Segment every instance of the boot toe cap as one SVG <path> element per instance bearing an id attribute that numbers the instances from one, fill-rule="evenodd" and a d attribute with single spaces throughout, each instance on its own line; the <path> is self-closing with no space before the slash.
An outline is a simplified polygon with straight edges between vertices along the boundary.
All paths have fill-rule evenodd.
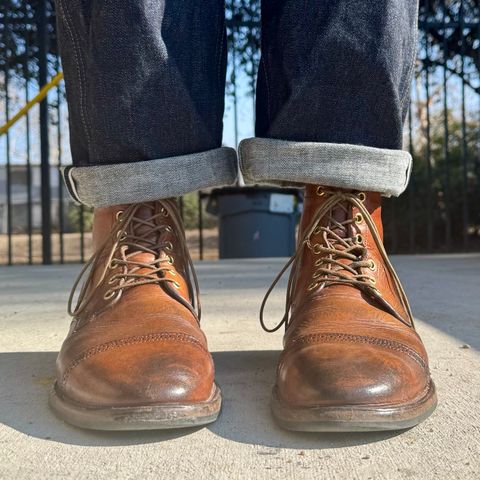
<path id="1" fill-rule="evenodd" d="M 293 406 L 338 406 L 361 405 L 397 405 L 412 402 L 421 397 L 430 384 L 428 368 L 420 357 L 407 349 L 396 349 L 385 345 L 346 343 L 315 343 L 290 350 L 285 354 L 280 363 L 277 381 L 277 386 L 280 397 Z"/>
<path id="2" fill-rule="evenodd" d="M 132 406 L 162 404 L 187 404 L 208 401 L 214 389 L 214 371 L 212 358 L 206 350 L 193 343 L 175 341 L 163 342 L 140 343 L 102 350 L 90 355 L 84 355 L 66 370 L 57 386 L 69 398 L 83 405 L 102 406 Z"/>

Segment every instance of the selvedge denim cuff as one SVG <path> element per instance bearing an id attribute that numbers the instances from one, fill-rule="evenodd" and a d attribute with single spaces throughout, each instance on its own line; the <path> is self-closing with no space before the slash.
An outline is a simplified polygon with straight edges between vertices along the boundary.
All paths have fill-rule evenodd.
<path id="1" fill-rule="evenodd" d="M 70 193 L 74 200 L 87 206 L 100 207 L 122 204 L 146 202 L 167 198 L 180 196 L 193 191 L 232 184 L 237 180 L 238 171 L 236 151 L 232 148 L 225 147 L 192 154 L 130 163 L 125 163 L 79 167 L 69 166 L 63 168 L 63 177 Z"/>
<path id="2" fill-rule="evenodd" d="M 300 184 L 312 184 L 366 191 L 379 192 L 384 196 L 399 196 L 407 187 L 411 171 L 412 161 L 411 155 L 407 151 L 385 149 L 349 144 L 344 144 L 290 141 L 264 138 L 252 138 L 240 142 L 239 151 L 240 168 L 247 183 L 266 183 L 284 186 L 292 186 Z"/>

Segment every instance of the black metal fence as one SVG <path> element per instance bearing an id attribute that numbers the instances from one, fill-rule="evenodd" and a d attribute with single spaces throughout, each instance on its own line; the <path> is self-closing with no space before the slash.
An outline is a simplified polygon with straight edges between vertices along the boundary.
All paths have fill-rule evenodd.
<path id="1" fill-rule="evenodd" d="M 411 106 L 405 131 L 405 148 L 410 150 L 414 158 L 414 171 L 407 191 L 401 198 L 385 202 L 384 217 L 387 248 L 393 252 L 430 252 L 480 249 L 480 9 L 479 0 L 425 0 L 420 2 L 418 58 L 412 88 Z M 58 167 L 70 162 L 67 121 L 68 117 L 63 84 L 59 83 L 40 104 L 34 107 L 4 134 L 0 136 L 0 264 L 83 261 L 89 252 L 91 211 L 72 204 L 62 182 Z M 0 6 L 0 128 L 61 69 L 56 45 L 55 18 L 51 0 L 3 0 Z M 229 0 L 227 4 L 229 52 L 225 141 L 234 145 L 244 136 L 253 135 L 255 78 L 259 59 L 259 0 Z M 202 258 L 207 250 L 214 248 L 213 220 L 204 214 L 203 208 L 209 192 L 186 196 L 182 202 L 187 225 L 198 230 L 190 232 L 198 257 Z"/>

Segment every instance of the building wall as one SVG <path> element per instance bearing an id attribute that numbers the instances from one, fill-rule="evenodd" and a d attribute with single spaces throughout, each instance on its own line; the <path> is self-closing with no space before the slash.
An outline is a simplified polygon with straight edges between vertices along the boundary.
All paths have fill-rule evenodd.
<path id="1" fill-rule="evenodd" d="M 11 199 L 12 233 L 23 233 L 28 231 L 28 212 L 30 207 L 31 212 L 32 230 L 38 230 L 41 228 L 41 184 L 40 165 L 31 165 L 31 206 L 28 202 L 27 185 L 27 167 L 24 165 L 13 165 L 10 167 L 11 185 Z M 60 192 L 62 198 L 64 211 L 64 224 L 68 229 L 68 221 L 67 214 L 73 203 L 66 189 L 62 184 L 61 193 L 59 189 L 60 176 L 57 167 L 51 167 L 50 172 L 51 196 L 51 211 L 52 225 L 55 229 L 59 227 Z M 0 165 L 0 234 L 5 234 L 8 230 L 7 180 L 7 170 L 5 165 Z"/>

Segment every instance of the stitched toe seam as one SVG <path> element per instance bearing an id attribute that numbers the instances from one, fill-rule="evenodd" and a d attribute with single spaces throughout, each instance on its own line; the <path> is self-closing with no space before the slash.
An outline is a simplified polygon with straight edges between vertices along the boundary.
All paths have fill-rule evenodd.
<path id="1" fill-rule="evenodd" d="M 289 342 L 291 346 L 299 346 L 314 343 L 323 343 L 340 342 L 372 345 L 404 353 L 407 355 L 420 365 L 424 369 L 428 370 L 428 366 L 420 355 L 413 349 L 397 341 L 368 336 L 357 335 L 341 333 L 315 333 L 296 338 Z"/>
<path id="2" fill-rule="evenodd" d="M 96 355 L 112 350 L 138 344 L 144 344 L 149 343 L 175 341 L 188 343 L 198 348 L 207 353 L 208 351 L 195 337 L 181 333 L 155 333 L 157 334 L 152 334 L 128 337 L 123 339 L 115 340 L 103 343 L 90 348 L 72 362 L 66 370 L 62 378 L 62 386 L 65 385 L 71 372 L 80 364 L 84 361 Z"/>

